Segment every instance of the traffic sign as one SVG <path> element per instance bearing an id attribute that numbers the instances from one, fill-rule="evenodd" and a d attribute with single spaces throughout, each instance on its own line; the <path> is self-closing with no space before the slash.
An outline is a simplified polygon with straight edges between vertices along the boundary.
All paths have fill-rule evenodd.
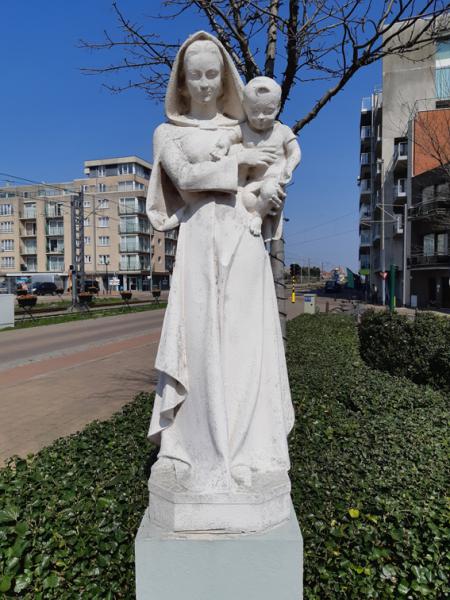
<path id="1" fill-rule="evenodd" d="M 379 273 L 380 277 L 385 280 L 386 280 L 388 273 L 389 272 L 383 271 Z"/>

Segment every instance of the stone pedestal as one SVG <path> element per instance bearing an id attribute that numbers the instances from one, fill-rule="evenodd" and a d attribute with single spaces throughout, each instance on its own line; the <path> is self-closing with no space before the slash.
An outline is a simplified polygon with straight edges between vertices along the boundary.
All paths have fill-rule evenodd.
<path id="1" fill-rule="evenodd" d="M 303 545 L 301 533 L 292 506 L 290 516 L 284 524 L 261 533 L 244 535 L 195 533 L 184 534 L 171 532 L 151 522 L 147 510 L 141 523 L 135 542 L 136 584 L 136 600 L 302 600 Z"/>
<path id="2" fill-rule="evenodd" d="M 262 532 L 289 519 L 291 513 L 290 482 L 286 473 L 271 473 L 254 475 L 251 487 L 239 486 L 229 492 L 197 493 L 186 490 L 177 482 L 174 469 L 166 471 L 152 471 L 149 483 L 150 500 L 149 505 L 149 515 L 152 522 L 166 530 L 175 532 L 242 533 Z"/>

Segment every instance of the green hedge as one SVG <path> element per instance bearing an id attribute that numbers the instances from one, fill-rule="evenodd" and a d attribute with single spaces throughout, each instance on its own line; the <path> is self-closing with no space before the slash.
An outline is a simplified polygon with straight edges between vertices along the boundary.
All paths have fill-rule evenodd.
<path id="1" fill-rule="evenodd" d="M 347 317 L 323 316 L 303 316 L 289 324 L 288 364 L 297 419 L 290 441 L 294 503 L 305 540 L 305 596 L 306 600 L 386 598 L 443 598 L 450 592 L 448 554 L 450 538 L 444 493 L 447 482 L 445 455 L 449 411 L 441 394 L 387 374 L 370 370 L 359 358 L 356 328 Z M 143 394 L 110 421 L 90 425 L 81 433 L 58 441 L 29 460 L 16 460 L 0 472 L 0 597 L 51 600 L 134 598 L 134 537 L 147 502 L 146 484 L 149 447 L 145 440 L 150 414 L 150 398 Z"/>
<path id="2" fill-rule="evenodd" d="M 291 441 L 293 496 L 305 542 L 305 598 L 310 600 L 341 599 L 443 598 L 450 592 L 448 551 L 450 540 L 448 501 L 445 495 L 448 484 L 447 468 L 449 409 L 445 397 L 429 388 L 417 386 L 408 380 L 372 370 L 360 360 L 356 330 L 348 318 L 325 316 L 296 318 L 288 328 L 288 365 L 297 418 Z"/>
<path id="3" fill-rule="evenodd" d="M 450 319 L 428 313 L 418 313 L 414 320 L 397 313 L 374 311 L 368 311 L 363 315 L 359 329 L 361 356 L 369 366 L 397 375 L 404 376 L 417 383 L 430 385 L 435 388 L 450 391 Z"/>

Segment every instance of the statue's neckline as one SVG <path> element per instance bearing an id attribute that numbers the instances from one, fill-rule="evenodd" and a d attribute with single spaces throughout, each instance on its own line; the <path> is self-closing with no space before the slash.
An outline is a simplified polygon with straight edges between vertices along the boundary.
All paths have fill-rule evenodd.
<path id="1" fill-rule="evenodd" d="M 223 127 L 232 127 L 238 125 L 240 121 L 236 119 L 232 119 L 222 114 L 220 114 L 210 120 L 202 120 L 190 118 L 185 115 L 174 115 L 169 118 L 169 122 L 176 125 L 191 127 L 195 127 L 204 130 L 216 130 Z"/>

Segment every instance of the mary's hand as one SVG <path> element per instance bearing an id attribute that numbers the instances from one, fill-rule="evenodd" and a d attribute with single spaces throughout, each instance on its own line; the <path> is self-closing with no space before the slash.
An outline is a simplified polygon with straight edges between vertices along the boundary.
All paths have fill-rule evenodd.
<path id="1" fill-rule="evenodd" d="M 238 163 L 242 165 L 246 165 L 250 167 L 263 166 L 268 166 L 276 161 L 278 157 L 276 153 L 276 147 L 267 147 L 262 149 L 254 148 L 245 148 L 238 153 L 237 156 Z"/>

